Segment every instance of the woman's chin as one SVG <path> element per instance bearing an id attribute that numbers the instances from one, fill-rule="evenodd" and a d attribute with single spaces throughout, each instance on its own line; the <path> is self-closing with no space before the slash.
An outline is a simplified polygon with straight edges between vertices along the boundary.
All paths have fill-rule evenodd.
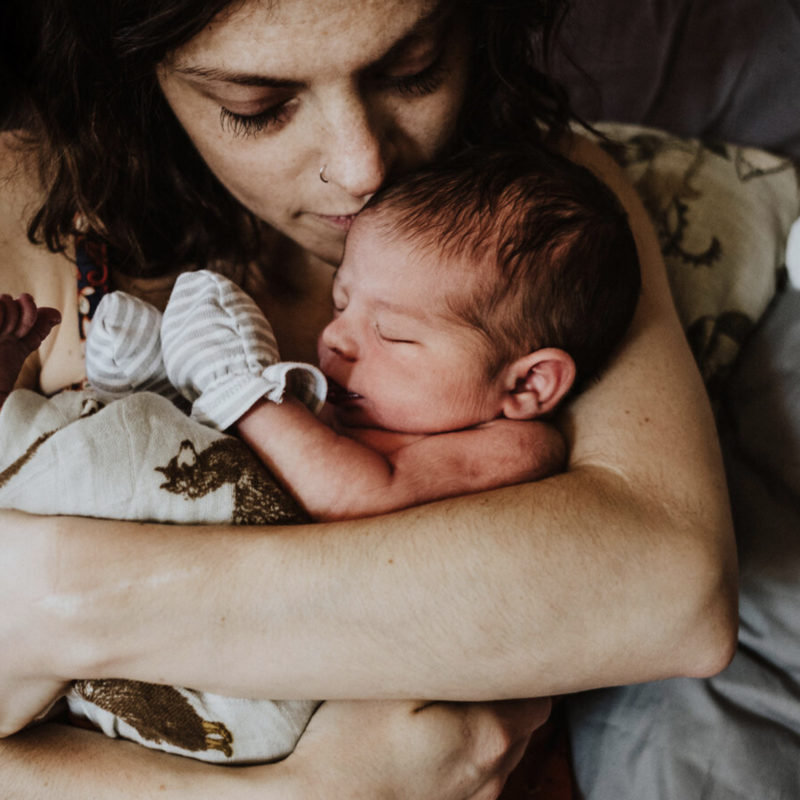
<path id="1" fill-rule="evenodd" d="M 346 231 L 335 226 L 330 226 L 318 221 L 313 231 L 304 231 L 293 240 L 302 247 L 302 248 L 320 260 L 333 266 L 338 266 L 342 259 L 344 250 Z"/>

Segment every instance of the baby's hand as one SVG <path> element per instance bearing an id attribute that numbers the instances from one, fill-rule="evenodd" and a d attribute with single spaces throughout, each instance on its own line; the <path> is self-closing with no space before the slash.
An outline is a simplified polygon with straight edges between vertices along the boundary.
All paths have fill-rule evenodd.
<path id="1" fill-rule="evenodd" d="M 3 293 L 0 297 L 0 406 L 12 390 L 26 358 L 39 347 L 54 326 L 60 322 L 61 316 L 57 309 L 46 307 L 38 308 L 30 294 L 22 294 L 16 300 Z"/>
<path id="2" fill-rule="evenodd" d="M 286 389 L 290 388 L 316 413 L 322 405 L 326 390 L 325 379 L 317 368 L 308 364 L 281 361 L 271 325 L 251 297 L 224 276 L 206 269 L 182 274 L 178 277 L 164 313 L 161 329 L 161 346 L 167 375 L 171 383 L 192 405 L 192 418 L 223 431 L 238 420 L 263 397 L 280 404 Z"/>

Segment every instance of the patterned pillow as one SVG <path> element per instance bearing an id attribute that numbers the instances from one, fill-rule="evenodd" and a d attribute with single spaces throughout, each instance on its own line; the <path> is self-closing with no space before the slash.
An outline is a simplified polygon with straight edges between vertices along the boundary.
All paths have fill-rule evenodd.
<path id="1" fill-rule="evenodd" d="M 612 141 L 599 141 L 623 167 L 640 194 L 655 223 L 676 305 L 694 354 L 712 398 L 732 365 L 742 342 L 768 306 L 780 282 L 789 228 L 800 213 L 800 164 L 758 149 L 678 137 L 657 129 L 628 124 L 598 123 L 595 127 Z"/>

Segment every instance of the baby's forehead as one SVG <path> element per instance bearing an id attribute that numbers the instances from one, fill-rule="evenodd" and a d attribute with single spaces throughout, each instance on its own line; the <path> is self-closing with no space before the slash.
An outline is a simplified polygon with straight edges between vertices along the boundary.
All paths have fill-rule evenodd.
<path id="1" fill-rule="evenodd" d="M 458 231 L 444 230 L 427 224 L 417 228 L 406 219 L 402 208 L 383 205 L 376 208 L 369 208 L 358 215 L 348 235 L 348 242 L 362 250 L 383 254 L 390 253 L 406 257 L 409 268 L 418 267 L 429 271 L 434 263 L 441 270 L 454 270 L 465 280 L 470 276 L 493 274 L 495 267 L 493 248 L 489 242 L 475 242 L 468 236 L 460 236 Z"/>

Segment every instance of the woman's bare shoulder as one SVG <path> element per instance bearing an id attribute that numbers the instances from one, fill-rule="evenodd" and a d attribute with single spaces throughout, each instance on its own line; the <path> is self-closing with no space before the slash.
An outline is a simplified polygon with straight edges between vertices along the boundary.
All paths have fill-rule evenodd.
<path id="1" fill-rule="evenodd" d="M 576 162 L 588 167 L 615 192 L 627 213 L 639 254 L 642 278 L 642 293 L 637 311 L 627 336 L 601 379 L 574 402 L 569 409 L 572 465 L 583 462 L 604 463 L 629 475 L 637 474 L 654 482 L 661 481 L 651 453 L 661 453 L 665 463 L 670 463 L 666 454 L 673 454 L 675 464 L 707 464 L 714 460 L 715 440 L 707 398 L 680 324 L 670 291 L 664 261 L 653 225 L 635 189 L 621 168 L 596 144 L 581 136 L 573 135 L 565 143 L 562 152 Z M 696 485 L 702 485 L 703 476 L 695 475 Z M 694 470 L 686 465 L 683 474 L 687 475 Z M 686 488 L 682 479 L 672 482 Z"/>
<path id="2" fill-rule="evenodd" d="M 637 243 L 642 274 L 644 308 L 639 310 L 648 313 L 656 308 L 669 319 L 670 324 L 677 323 L 674 307 L 662 254 L 652 221 L 635 188 L 623 170 L 609 154 L 588 137 L 575 133 L 568 133 L 561 141 L 561 150 L 568 158 L 589 169 L 615 193 L 628 215 L 629 223 Z"/>
<path id="3" fill-rule="evenodd" d="M 559 143 L 559 147 L 564 155 L 577 163 L 587 167 L 608 184 L 616 191 L 630 185 L 621 169 L 611 156 L 593 140 L 577 131 L 570 130 L 562 138 Z"/>
<path id="4" fill-rule="evenodd" d="M 40 179 L 34 151 L 15 132 L 0 133 L 0 280 L 2 291 L 7 293 L 27 291 L 35 295 L 37 303 L 54 305 L 55 297 L 49 289 L 55 279 L 66 271 L 70 261 L 62 254 L 51 253 L 45 246 L 31 242 L 28 236 L 29 223 L 44 201 L 45 195 Z"/>
<path id="5" fill-rule="evenodd" d="M 0 227 L 3 242 L 16 239 L 19 231 L 25 232 L 28 219 L 36 210 L 43 199 L 43 194 L 36 164 L 35 152 L 25 140 L 20 132 L 12 131 L 0 132 L 0 213 Z"/>
<path id="6" fill-rule="evenodd" d="M 46 392 L 55 391 L 81 379 L 83 371 L 77 326 L 77 297 L 74 265 L 65 254 L 52 252 L 45 246 L 31 242 L 28 237 L 29 222 L 42 204 L 45 196 L 40 179 L 34 151 L 19 135 L 12 132 L 3 132 L 0 136 L 0 292 L 16 296 L 24 292 L 31 294 L 39 305 L 55 307 L 62 312 L 63 321 L 47 339 L 39 352 L 33 354 L 26 365 L 24 385 L 37 386 L 41 375 L 42 387 Z"/>

